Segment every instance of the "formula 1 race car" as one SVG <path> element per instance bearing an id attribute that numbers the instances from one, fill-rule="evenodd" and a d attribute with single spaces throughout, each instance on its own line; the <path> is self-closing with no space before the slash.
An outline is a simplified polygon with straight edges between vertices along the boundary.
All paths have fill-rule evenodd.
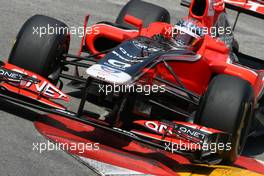
<path id="1" fill-rule="evenodd" d="M 72 119 L 102 129 L 107 133 L 111 133 L 144 143 L 149 146 L 154 147 L 181 154 L 189 158 L 194 162 L 214 164 L 222 161 L 233 162 L 242 151 L 248 136 L 256 131 L 261 125 L 255 115 L 261 114 L 263 106 L 264 64 L 262 60 L 240 53 L 238 42 L 234 39 L 233 31 L 228 22 L 225 10 L 225 4 L 232 9 L 258 17 L 263 18 L 263 3 L 256 1 L 260 8 L 254 11 L 229 2 L 208 0 L 194 0 L 189 4 L 188 0 L 182 3 L 189 6 L 189 15 L 179 20 L 177 24 L 170 24 L 170 14 L 165 8 L 139 0 L 131 0 L 122 9 L 115 23 L 109 22 L 100 22 L 91 26 L 82 39 L 80 50 L 77 55 L 69 54 L 70 34 L 67 25 L 53 18 L 41 15 L 36 15 L 27 20 L 19 32 L 7 62 L 1 62 L 0 73 L 1 82 L 0 98 Z M 60 78 L 71 80 L 71 85 L 78 89 L 82 89 L 82 98 L 77 112 L 70 111 L 57 100 L 70 101 L 69 95 L 62 91 L 63 83 Z M 86 109 L 84 104 L 88 101 L 107 110 L 106 115 L 97 114 Z M 79 76 L 79 67 L 86 68 L 86 75 Z M 73 75 L 69 73 L 69 65 L 74 66 L 75 71 Z M 89 16 L 85 16 L 84 29 L 87 29 Z M 211 145 L 218 145 L 217 150 L 212 150 Z M 40 36 L 39 32 L 46 33 Z"/>

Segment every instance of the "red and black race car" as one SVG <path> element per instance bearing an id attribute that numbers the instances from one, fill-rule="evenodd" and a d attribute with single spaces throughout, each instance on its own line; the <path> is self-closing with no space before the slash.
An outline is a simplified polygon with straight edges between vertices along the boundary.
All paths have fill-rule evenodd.
<path id="1" fill-rule="evenodd" d="M 230 8 L 263 19 L 263 3 L 256 0 L 254 9 L 248 6 L 252 1 L 241 1 L 204 0 L 182 1 L 184 5 L 190 6 L 188 16 L 179 20 L 175 25 L 170 23 L 170 14 L 166 9 L 140 0 L 131 0 L 121 10 L 115 23 L 107 22 L 100 22 L 90 27 L 91 31 L 86 31 L 78 54 L 74 55 L 68 53 L 70 42 L 69 28 L 64 23 L 53 18 L 41 15 L 36 15 L 27 20 L 18 34 L 8 60 L 1 63 L 0 72 L 1 83 L 0 98 L 62 116 L 102 129 L 107 133 L 114 133 L 148 145 L 184 155 L 195 162 L 212 164 L 224 161 L 234 161 L 243 149 L 247 136 L 255 132 L 259 124 L 255 116 L 260 113 L 263 106 L 264 64 L 262 60 L 240 53 L 238 44 L 233 35 L 233 28 L 229 25 L 225 10 L 225 4 Z M 62 92 L 63 83 L 60 78 L 72 80 L 76 88 L 82 88 L 83 92 L 79 107 L 76 112 L 70 111 L 56 100 L 70 101 L 69 95 Z M 90 111 L 84 108 L 87 101 L 104 108 L 109 112 L 103 116 Z M 54 28 L 53 32 L 40 36 L 37 32 L 48 26 Z M 79 76 L 79 67 L 86 68 L 86 75 Z M 69 65 L 75 66 L 75 75 L 69 74 Z M 89 16 L 85 16 L 84 28 L 86 30 Z M 212 151 L 211 145 L 218 145 L 217 150 Z M 254 121 L 258 125 L 252 125 Z"/>

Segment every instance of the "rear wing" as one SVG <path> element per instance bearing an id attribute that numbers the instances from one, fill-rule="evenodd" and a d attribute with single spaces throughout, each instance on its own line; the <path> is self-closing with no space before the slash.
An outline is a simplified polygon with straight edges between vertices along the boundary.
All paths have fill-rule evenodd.
<path id="1" fill-rule="evenodd" d="M 238 13 L 242 13 L 246 14 L 262 19 L 264 19 L 264 0 L 224 0 L 226 8 L 228 8 L 237 11 Z M 190 6 L 192 0 L 181 0 L 181 5 L 188 7 Z"/>

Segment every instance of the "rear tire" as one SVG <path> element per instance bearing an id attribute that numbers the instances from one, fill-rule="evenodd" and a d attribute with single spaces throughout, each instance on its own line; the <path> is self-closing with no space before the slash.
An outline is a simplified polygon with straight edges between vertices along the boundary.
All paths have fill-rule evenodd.
<path id="1" fill-rule="evenodd" d="M 8 62 L 12 64 L 25 69 L 31 71 L 51 80 L 54 84 L 58 81 L 59 74 L 61 71 L 60 65 L 60 61 L 63 57 L 62 55 L 68 52 L 69 46 L 69 36 L 66 29 L 68 28 L 66 24 L 55 19 L 46 16 L 40 15 L 35 15 L 27 20 L 22 27 L 17 36 L 16 41 L 11 51 Z M 55 29 L 60 29 L 56 32 L 50 31 L 50 34 L 43 34 L 43 36 L 40 36 L 40 31 L 41 27 L 47 31 L 48 31 L 48 27 Z M 37 33 L 34 29 L 38 29 L 38 35 Z"/>
<path id="2" fill-rule="evenodd" d="M 129 14 L 130 15 L 134 16 L 144 21 L 143 22 L 144 27 L 147 27 L 150 23 L 155 22 L 163 22 L 170 23 L 170 15 L 168 11 L 165 8 L 149 3 L 139 0 L 130 0 L 122 9 L 119 14 L 116 20 L 116 24 L 118 24 L 124 27 L 132 29 L 136 29 L 135 27 L 125 22 L 124 19 L 125 15 Z"/>
<path id="3" fill-rule="evenodd" d="M 225 150 L 221 152 L 221 156 L 225 161 L 230 162 L 234 162 L 239 154 L 241 153 L 245 144 L 247 135 L 249 131 L 251 124 L 253 112 L 253 90 L 249 82 L 246 81 L 237 77 L 226 75 L 218 75 L 213 79 L 209 85 L 208 89 L 201 101 L 200 107 L 197 113 L 196 118 L 196 123 L 201 125 L 223 131 L 228 133 L 232 135 L 230 140 L 225 142 L 231 142 L 231 150 Z"/>

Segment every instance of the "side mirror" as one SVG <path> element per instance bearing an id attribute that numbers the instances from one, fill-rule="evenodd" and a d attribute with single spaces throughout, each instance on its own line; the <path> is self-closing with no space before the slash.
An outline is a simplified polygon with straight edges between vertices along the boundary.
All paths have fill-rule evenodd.
<path id="1" fill-rule="evenodd" d="M 143 21 L 142 20 L 131 15 L 127 15 L 129 14 L 125 15 L 124 20 L 126 22 L 138 28 L 139 32 L 140 32 L 143 26 Z"/>

